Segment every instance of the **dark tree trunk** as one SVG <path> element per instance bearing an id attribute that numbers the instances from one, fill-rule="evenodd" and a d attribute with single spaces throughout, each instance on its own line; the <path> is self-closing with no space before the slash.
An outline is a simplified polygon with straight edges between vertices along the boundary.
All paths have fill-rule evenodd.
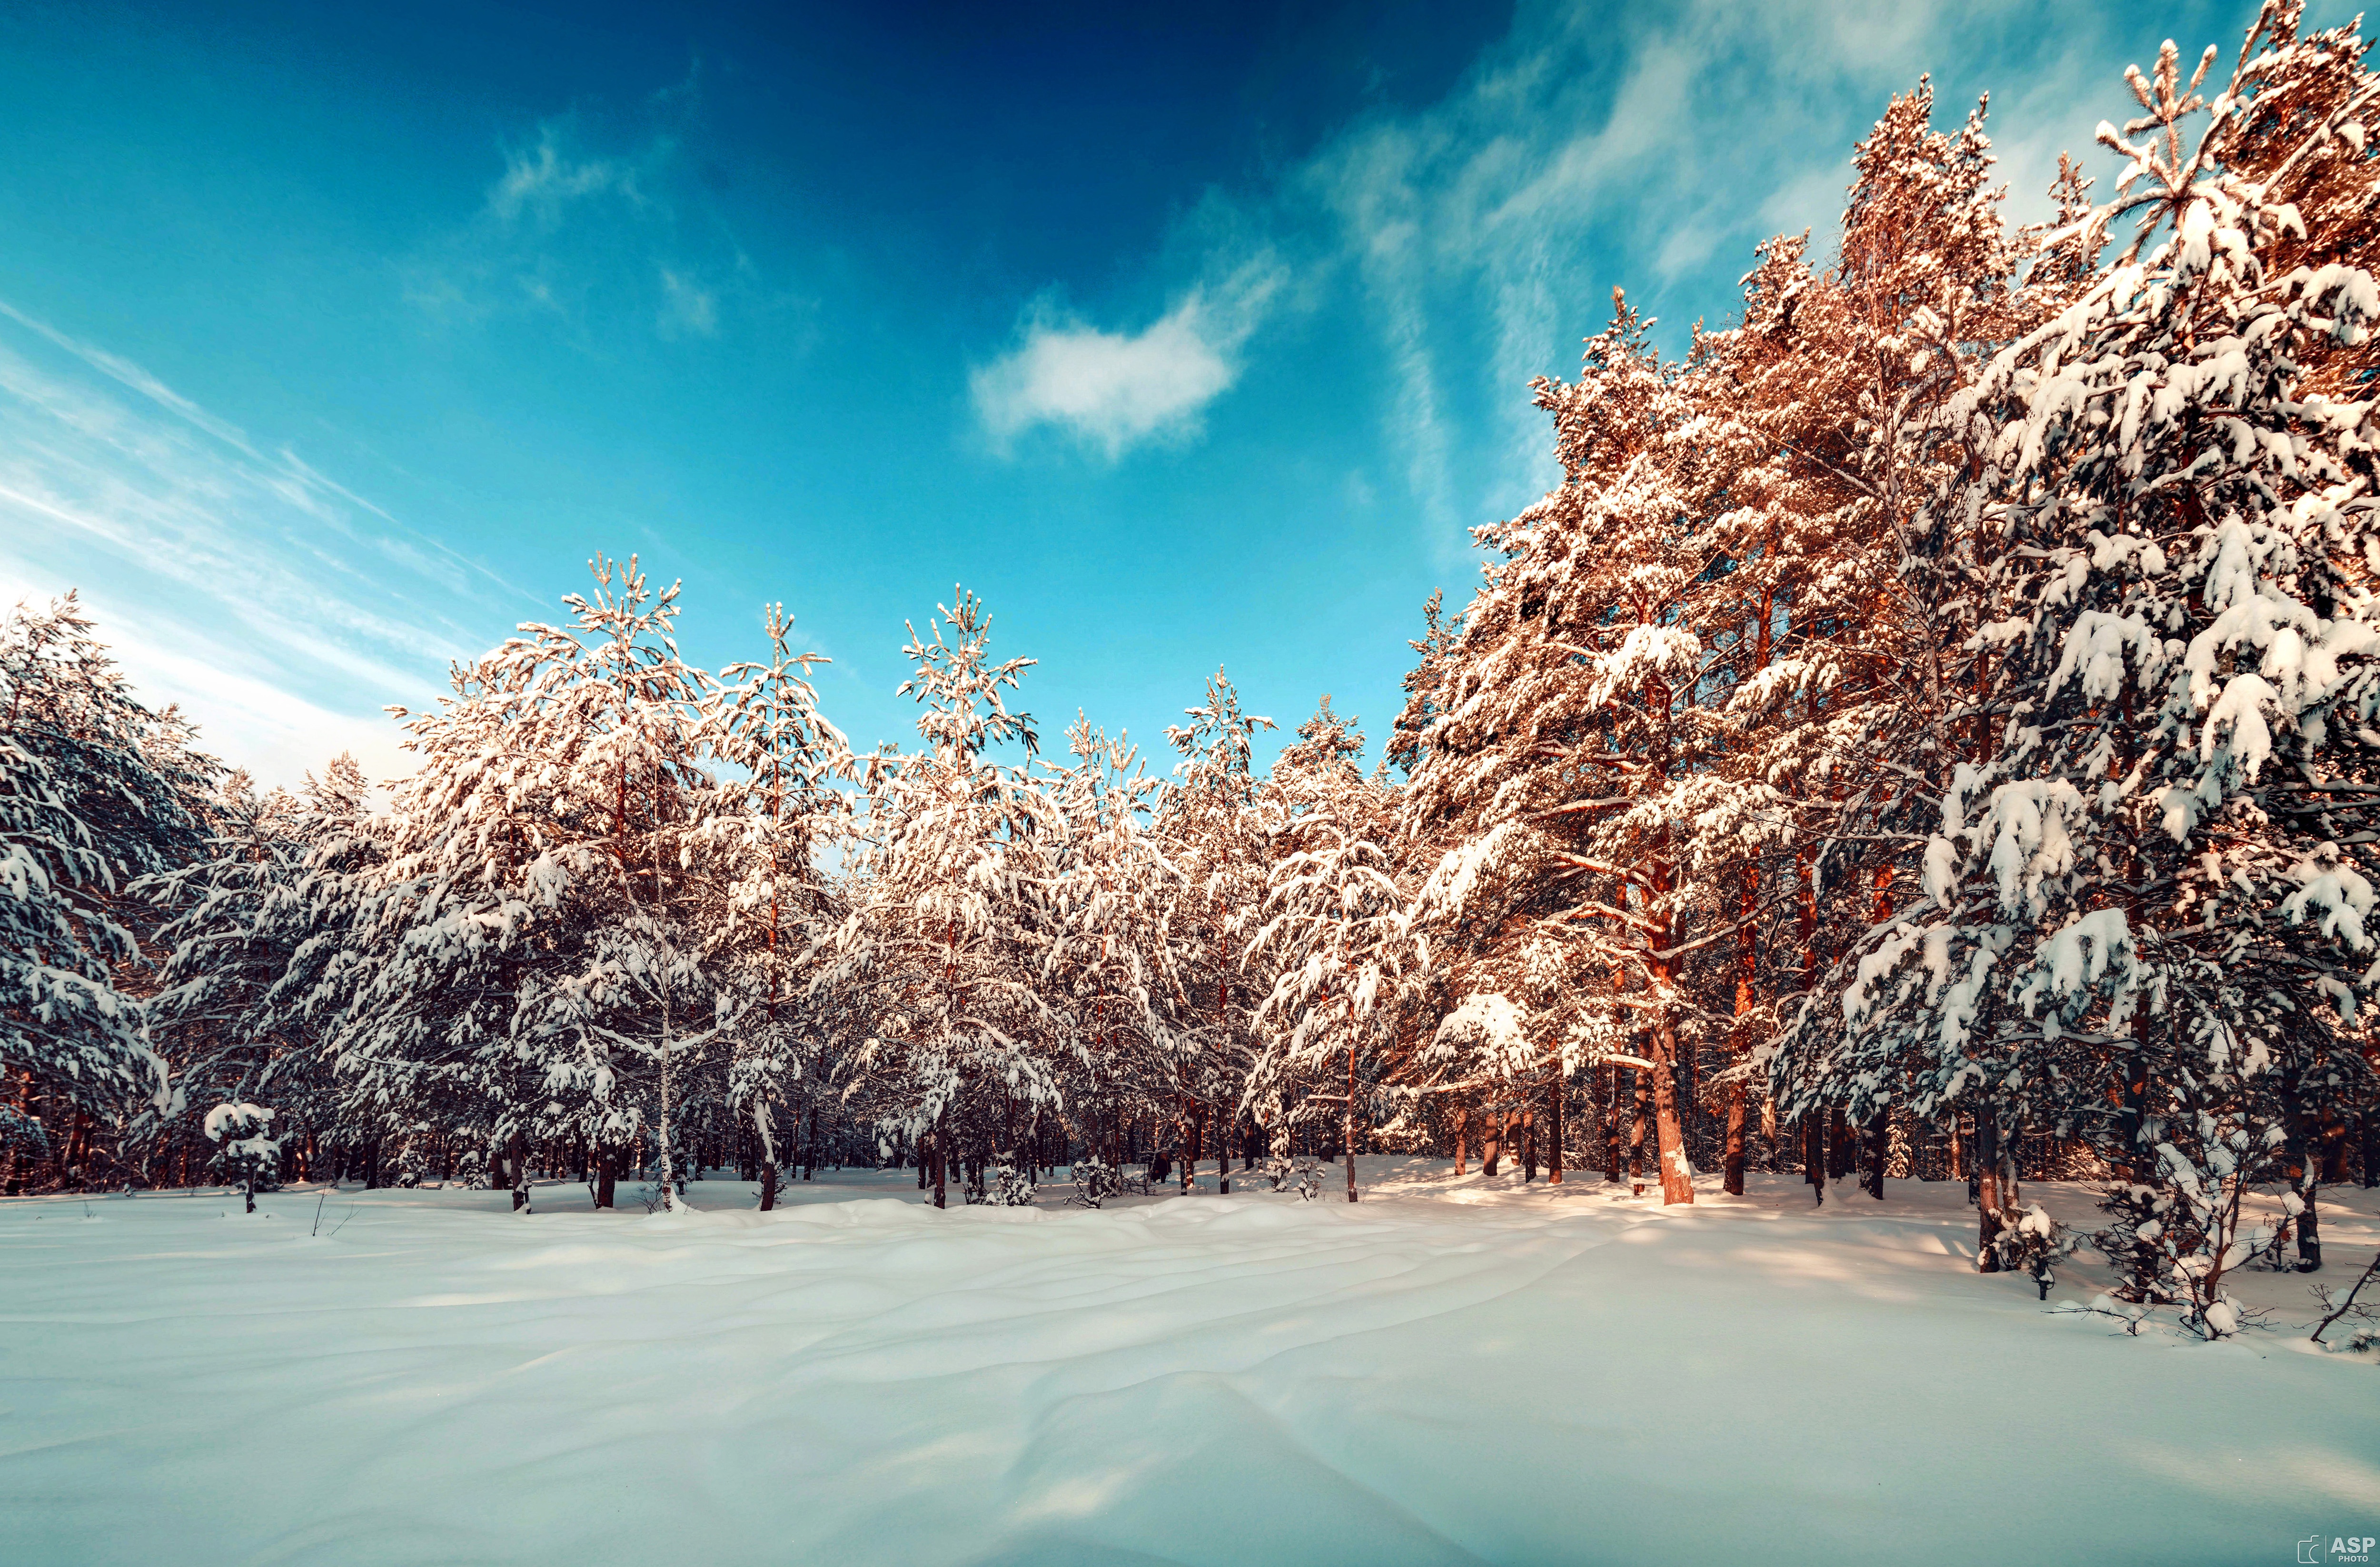
<path id="1" fill-rule="evenodd" d="M 1730 1089 L 1722 1154 L 1723 1191 L 1730 1196 L 1743 1196 L 1746 1165 L 1745 1148 L 1745 1092 L 1742 1084 L 1737 1083 Z"/>
<path id="2" fill-rule="evenodd" d="M 1885 1194 L 1886 1170 L 1889 1146 L 1888 1113 L 1880 1111 L 1873 1119 L 1868 1128 L 1868 1176 L 1866 1186 L 1870 1195 L 1877 1200 L 1883 1200 Z"/>
<path id="3" fill-rule="evenodd" d="M 2317 1201 L 2318 1177 L 2304 1132 L 2304 1116 L 2291 1112 L 2285 1117 L 2287 1135 L 2284 1146 L 2284 1166 L 2291 1189 L 2304 1205 L 2293 1221 L 2301 1271 L 2318 1271 L 2322 1264 Z"/>
<path id="4" fill-rule="evenodd" d="M 1491 1111 L 1483 1134 L 1483 1144 L 1481 1153 L 1481 1172 L 1483 1176 L 1493 1178 L 1499 1173 L 1504 1127 L 1502 1111 Z"/>
<path id="5" fill-rule="evenodd" d="M 1608 1089 L 1605 1099 L 1602 1129 L 1605 1150 L 1605 1178 L 1608 1184 L 1618 1184 L 1621 1177 L 1622 1151 L 1620 1076 L 1621 1068 L 1616 1063 L 1608 1068 Z"/>
<path id="6" fill-rule="evenodd" d="M 1978 1270 L 1984 1272 L 2000 1271 L 2000 1266 L 1992 1245 L 2004 1229 L 2000 1133 L 1994 1111 L 1979 1107 L 1974 1113 L 1974 1128 L 1970 1153 L 1978 1217 Z"/>
<path id="7" fill-rule="evenodd" d="M 595 1159 L 595 1174 L 594 1207 L 598 1209 L 613 1209 L 615 1205 L 615 1187 L 620 1158 L 614 1149 L 605 1147 L 598 1149 Z"/>
<path id="8" fill-rule="evenodd" d="M 759 1210 L 771 1211 L 775 1206 L 778 1185 L 778 1168 L 775 1162 L 764 1156 L 759 1160 Z"/>
<path id="9" fill-rule="evenodd" d="M 1558 1069 L 1549 1087 L 1547 1116 L 1548 1184 L 1560 1184 L 1564 1176 L 1563 1159 L 1565 1084 L 1561 1072 Z"/>
<path id="10" fill-rule="evenodd" d="M 1524 1184 L 1535 1183 L 1537 1168 L 1537 1155 L 1535 1119 L 1533 1110 L 1525 1108 L 1521 1112 L 1521 1142 Z"/>
<path id="11" fill-rule="evenodd" d="M 1650 1091 L 1645 1071 L 1641 1068 L 1632 1068 L 1632 1100 L 1628 1154 L 1628 1165 L 1633 1196 L 1644 1195 L 1644 1157 Z"/>
<path id="12" fill-rule="evenodd" d="M 1354 1046 L 1351 1043 L 1348 1050 L 1346 1100 L 1344 1106 L 1345 1168 L 1347 1201 L 1352 1204 L 1359 1200 L 1355 1165 L 1355 1099 L 1357 1084 L 1357 1063 Z"/>
<path id="13" fill-rule="evenodd" d="M 510 1140 L 507 1160 L 510 1171 L 513 1209 L 516 1211 L 528 1209 L 529 1202 L 527 1148 L 524 1135 L 516 1130 Z"/>

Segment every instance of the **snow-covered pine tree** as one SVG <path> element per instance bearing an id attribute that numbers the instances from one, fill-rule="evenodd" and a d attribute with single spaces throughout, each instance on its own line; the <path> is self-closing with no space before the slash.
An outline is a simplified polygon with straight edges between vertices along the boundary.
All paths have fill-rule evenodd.
<path id="1" fill-rule="evenodd" d="M 671 1127 L 673 1073 L 718 1033 L 734 1002 L 726 978 L 695 925 L 698 879 L 724 873 L 715 829 L 723 796 L 706 765 L 718 747 L 714 681 L 681 658 L 673 637 L 678 588 L 653 590 L 635 561 L 598 560 L 592 594 L 567 596 L 568 624 L 524 626 L 522 636 L 453 674 L 454 693 L 432 713 L 399 713 L 422 765 L 397 791 L 388 857 L 356 937 L 365 949 L 339 1034 L 350 1103 L 368 1112 L 437 1103 L 451 1124 L 480 1133 L 525 1208 L 529 1137 L 582 1140 L 607 1178 L 652 1125 L 666 1205 L 677 1204 L 678 1154 Z"/>
<path id="2" fill-rule="evenodd" d="M 715 881 L 725 903 L 706 916 L 707 940 L 732 951 L 742 998 L 729 1063 L 727 1103 L 750 1122 L 759 1141 L 760 1209 L 774 1208 L 780 1162 L 775 1113 L 793 1093 L 814 1096 L 823 1088 L 822 1015 L 832 999 L 812 994 L 809 981 L 844 912 L 840 897 L 819 856 L 848 837 L 851 822 L 850 796 L 834 785 L 856 776 L 848 743 L 820 713 L 808 671 L 824 656 L 789 652 L 790 619 L 777 604 L 764 615 L 771 659 L 728 666 L 717 700 L 719 755 L 734 771 L 722 790 L 713 832 L 727 874 Z"/>
<path id="3" fill-rule="evenodd" d="M 174 1110 L 164 1061 L 149 1042 L 140 994 L 144 936 L 155 916 L 130 890 L 139 878 L 169 870 L 203 850 L 202 806 L 218 766 L 191 748 L 191 729 L 173 709 L 153 712 L 136 700 L 72 592 L 41 608 L 19 604 L 0 624 L 0 1073 L 6 1073 L 3 1188 L 14 1193 L 33 1178 L 61 1179 L 93 1148 L 92 1124 L 115 1129 L 144 1107 L 162 1113 Z"/>
<path id="4" fill-rule="evenodd" d="M 1613 324 L 1591 341 L 1576 383 L 1538 383 L 1537 402 L 1553 415 L 1563 484 L 1517 518 L 1475 531 L 1499 555 L 1447 650 L 1408 795 L 1404 834 L 1440 852 L 1417 890 L 1414 909 L 1442 976 L 1424 1063 L 1432 1087 L 1505 1082 L 1524 1092 L 1582 1066 L 1621 1062 L 1651 1076 L 1665 1201 L 1693 1200 L 1679 1097 L 1682 1048 L 1706 1018 L 1686 982 L 1686 958 L 1709 944 L 1689 929 L 1706 898 L 1691 876 L 1690 828 L 1713 782 L 1700 757 L 1714 719 L 1701 698 L 1708 654 L 1685 615 L 1717 555 L 1715 540 L 1687 526 L 1694 515 L 1691 404 L 1648 342 L 1648 323 L 1616 293 Z"/>
<path id="5" fill-rule="evenodd" d="M 1245 1091 L 1248 1108 L 1279 1106 L 1274 1151 L 1281 1152 L 1290 1124 L 1331 1104 L 1340 1111 L 1348 1202 L 1359 1200 L 1354 1160 L 1360 1112 L 1376 1073 L 1383 1028 L 1427 956 L 1413 934 L 1405 893 L 1393 876 L 1394 800 L 1381 780 L 1367 780 L 1354 764 L 1366 744 L 1354 717 L 1335 714 L 1327 695 L 1279 759 L 1258 798 L 1269 852 L 1266 893 L 1247 944 L 1248 962 L 1271 979 L 1257 1015 L 1265 1036 Z"/>
<path id="6" fill-rule="evenodd" d="M 156 935 L 163 959 L 150 1006 L 150 1035 L 167 1059 L 182 1100 L 236 1102 L 271 1097 L 281 1123 L 275 1139 L 298 1155 L 334 1133 L 339 1112 L 323 1040 L 302 1007 L 290 1006 L 290 969 L 301 948 L 327 938 L 340 923 L 315 887 L 310 856 L 355 829 L 367 788 L 353 759 L 341 754 L 297 796 L 277 789 L 259 795 L 244 771 L 233 771 L 211 801 L 206 856 L 137 883 L 140 893 L 170 915 Z M 177 1120 L 146 1117 L 134 1124 L 130 1140 L 169 1159 Z"/>
<path id="7" fill-rule="evenodd" d="M 2003 351 L 1946 409 L 1945 432 L 1970 455 L 1928 502 L 1928 520 L 1981 565 L 1985 617 L 1969 643 L 1994 669 L 1973 709 L 1949 716 L 1979 740 L 1949 773 L 1923 867 L 1924 903 L 1874 927 L 1845 959 L 1840 1001 L 1811 1006 L 1778 1057 L 1779 1089 L 1803 1103 L 1840 1095 L 1856 1111 L 1900 1093 L 1923 1113 L 1971 1106 L 1983 1147 L 1982 1265 L 2016 1203 L 2007 1148 L 2020 1125 L 2083 1139 L 2136 1183 L 2165 1187 L 2197 1221 L 2198 1248 L 2166 1273 L 2210 1331 L 2228 1330 L 2220 1277 L 2252 1248 L 2228 1220 L 2242 1184 L 2271 1176 L 2316 1101 L 2366 1089 L 2361 1057 L 2340 1038 L 2370 981 L 2371 801 L 2380 796 L 2370 564 L 2380 556 L 2369 407 L 2311 389 L 2307 361 L 2365 342 L 2380 292 L 2361 267 L 2296 259 L 2324 245 L 2271 190 L 2344 138 L 2376 97 L 2350 30 L 2298 38 L 2299 6 L 2277 0 L 2262 12 L 2228 82 L 2210 103 L 2199 92 L 2214 50 L 2186 84 L 2170 43 L 2152 76 L 2130 73 L 2143 115 L 2101 138 L 2131 161 L 2115 200 L 2092 222 L 2139 225 L 2128 249 L 2066 309 Z M 2329 81 L 2331 98 L 2292 109 L 2295 152 L 2258 143 L 2262 178 L 2239 172 L 2265 79 Z"/>
<path id="8" fill-rule="evenodd" d="M 1938 438 L 1942 408 L 1974 378 L 1985 355 L 2041 312 L 2040 299 L 2016 287 L 2015 256 L 2003 234 L 1982 105 L 1952 134 L 1934 130 L 1931 82 L 1895 98 L 1856 150 L 1836 265 L 1813 273 L 1804 238 L 1771 239 L 1747 285 L 1743 323 L 1707 344 L 1710 396 L 1744 446 L 1718 526 L 1730 570 L 1716 590 L 1739 593 L 1753 612 L 1723 674 L 1730 732 L 1717 748 L 1737 786 L 1703 822 L 1701 851 L 1723 856 L 1730 833 L 1758 849 L 1734 857 L 1745 911 L 1765 917 L 1739 932 L 1737 1017 L 1788 1015 L 1847 945 L 1908 894 L 1935 777 L 1948 762 L 1947 709 L 1972 674 L 1963 638 L 1975 623 L 1973 560 L 1928 530 L 1925 505 L 1958 457 Z M 1804 1172 L 1820 1186 L 1854 1129 L 1868 1148 L 1868 1189 L 1879 1196 L 1888 1096 L 1844 1120 L 1842 1103 L 1810 1101 L 1802 1131 Z"/>
<path id="9" fill-rule="evenodd" d="M 1175 1124 L 1186 1148 L 1196 1113 L 1215 1101 L 1217 1087 L 1206 1079 L 1212 1061 L 1184 1022 L 1192 1009 L 1184 949 L 1184 873 L 1150 829 L 1151 801 L 1160 789 L 1125 740 L 1112 742 L 1080 717 L 1067 734 L 1074 763 L 1050 781 L 1053 848 L 1047 945 L 1038 982 L 1074 1049 L 1057 1057 L 1066 1111 L 1088 1126 L 1152 1109 Z"/>
<path id="10" fill-rule="evenodd" d="M 1018 1113 L 1062 1108 L 1061 1087 L 1048 1051 L 1058 1022 L 1036 980 L 1048 945 L 1050 855 L 1058 828 L 1049 799 L 1026 766 L 1002 763 L 987 754 L 993 746 L 1018 745 L 1029 759 L 1038 745 L 1031 716 L 1006 704 L 1033 659 L 990 660 L 990 613 L 964 589 L 905 650 L 916 671 L 899 690 L 920 701 L 920 751 L 871 753 L 860 769 L 866 805 L 863 833 L 850 859 L 853 906 L 837 936 L 834 960 L 811 985 L 868 989 L 879 1012 L 848 1068 L 863 1081 L 882 1131 L 917 1147 L 930 1165 L 935 1205 L 946 1206 L 951 1158 L 978 1161 L 1007 1142 L 1006 1126 Z"/>
<path id="11" fill-rule="evenodd" d="M 1190 723 L 1168 727 L 1168 739 L 1181 756 L 1159 809 L 1156 829 L 1164 854 L 1184 880 L 1178 925 L 1186 992 L 1179 1024 L 1196 1045 L 1208 1103 L 1219 1120 L 1214 1142 L 1221 1193 L 1230 1193 L 1231 1135 L 1245 1120 L 1241 1107 L 1256 1050 L 1255 1010 L 1262 998 L 1244 978 L 1245 940 L 1252 932 L 1238 916 L 1262 904 L 1268 870 L 1265 837 L 1257 809 L 1257 784 L 1253 757 L 1253 736 L 1275 726 L 1269 718 L 1242 712 L 1237 690 L 1220 669 L 1208 681 L 1204 702 L 1184 711 Z"/>

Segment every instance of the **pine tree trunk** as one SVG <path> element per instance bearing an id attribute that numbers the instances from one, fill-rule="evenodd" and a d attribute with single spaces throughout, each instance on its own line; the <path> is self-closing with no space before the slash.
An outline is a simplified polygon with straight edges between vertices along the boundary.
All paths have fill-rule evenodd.
<path id="1" fill-rule="evenodd" d="M 1657 1031 L 1655 1040 L 1654 1098 L 1663 1204 L 1692 1204 L 1694 1197 L 1690 1166 L 1683 1144 L 1675 1068 L 1675 1039 L 1666 1017 Z"/>
<path id="2" fill-rule="evenodd" d="M 1978 1214 L 1978 1272 L 1996 1272 L 2001 1269 L 1992 1245 L 2003 1230 L 1999 1130 L 1993 1111 L 1979 1106 L 1974 1112 L 1974 1127 L 1970 1152 Z"/>
<path id="3" fill-rule="evenodd" d="M 1546 1120 L 1548 1153 L 1548 1184 L 1561 1184 L 1564 1177 L 1563 1159 L 1565 1085 L 1561 1072 L 1558 1066 L 1549 1087 Z"/>
<path id="4" fill-rule="evenodd" d="M 2292 1188 L 2305 1206 L 2295 1218 L 2294 1229 L 2301 1271 L 2318 1271 L 2322 1262 L 2317 1202 L 2319 1172 L 2314 1169 L 2305 1134 L 2305 1116 L 2299 1111 L 2293 1085 L 2284 1114 L 2286 1133 L 2283 1149 L 2284 1167 Z"/>
<path id="5" fill-rule="evenodd" d="M 525 1138 L 521 1131 L 512 1133 L 507 1159 L 512 1185 L 512 1207 L 516 1212 L 529 1207 L 528 1163 Z"/>
<path id="6" fill-rule="evenodd" d="M 1219 1188 L 1220 1195 L 1229 1196 L 1231 1191 L 1231 1139 L 1236 1117 L 1225 1117 L 1219 1112 L 1216 1124 L 1218 1131 Z"/>
<path id="7" fill-rule="evenodd" d="M 1457 1102 L 1455 1113 L 1454 1157 L 1453 1174 L 1458 1177 L 1466 1173 L 1467 1141 L 1470 1109 L 1467 1099 Z"/>
<path id="8" fill-rule="evenodd" d="M 947 1188 L 947 1172 L 943 1135 L 939 1131 L 931 1135 L 932 1187 L 934 1206 L 939 1209 L 946 1209 Z"/>
<path id="9" fill-rule="evenodd" d="M 1605 1151 L 1605 1179 L 1608 1184 L 1617 1184 L 1621 1181 L 1622 1161 L 1622 1141 L 1620 1077 L 1621 1069 L 1616 1063 L 1608 1067 L 1608 1091 L 1605 1101 L 1602 1130 Z"/>
<path id="10" fill-rule="evenodd" d="M 1641 1197 L 1645 1194 L 1644 1167 L 1645 1134 L 1649 1118 L 1650 1089 L 1645 1068 L 1631 1068 L 1632 1098 L 1627 1160 L 1633 1196 Z"/>
<path id="11" fill-rule="evenodd" d="M 1525 1184 L 1535 1183 L 1537 1162 L 1534 1110 L 1524 1108 L 1521 1113 L 1521 1142 Z"/>
<path id="12" fill-rule="evenodd" d="M 1484 1177 L 1492 1178 L 1498 1174 L 1502 1148 L 1503 1116 L 1500 1111 L 1490 1111 L 1482 1135 L 1481 1171 Z"/>
<path id="13" fill-rule="evenodd" d="M 1804 1179 L 1815 1190 L 1817 1204 L 1823 1206 L 1826 1189 L 1826 1111 L 1814 1110 L 1803 1116 L 1801 1123 L 1802 1160 Z"/>
<path id="14" fill-rule="evenodd" d="M 598 1209 L 614 1209 L 616 1180 L 620 1160 L 616 1150 L 609 1147 L 600 1147 L 596 1152 L 594 1207 Z"/>
<path id="15" fill-rule="evenodd" d="M 1355 1167 L 1355 1096 L 1357 1082 L 1357 1063 L 1355 1048 L 1351 1039 L 1347 1053 L 1347 1098 L 1343 1107 L 1344 1151 L 1347 1199 L 1350 1204 L 1358 1201 Z"/>
<path id="16" fill-rule="evenodd" d="M 1737 1082 L 1730 1090 L 1722 1155 L 1723 1190 L 1727 1195 L 1741 1197 L 1744 1194 L 1746 1162 L 1745 1148 L 1745 1091 L 1742 1084 Z"/>

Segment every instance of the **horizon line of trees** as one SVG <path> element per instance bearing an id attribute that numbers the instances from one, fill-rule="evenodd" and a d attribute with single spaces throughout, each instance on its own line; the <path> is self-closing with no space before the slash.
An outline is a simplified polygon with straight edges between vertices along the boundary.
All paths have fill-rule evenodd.
<path id="1" fill-rule="evenodd" d="M 2373 399 L 2380 85 L 2356 26 L 2304 33 L 2298 0 L 2268 0 L 2236 55 L 2127 73 L 2137 112 L 2099 137 L 2125 164 L 2109 197 L 2063 158 L 2046 224 L 2006 226 L 1982 106 L 1945 131 L 1923 79 L 1861 140 L 1832 261 L 1801 234 L 1759 246 L 1734 320 L 1666 359 L 1621 294 L 1575 380 L 1536 383 L 1564 478 L 1537 505 L 1475 531 L 1490 562 L 1467 605 L 1430 601 L 1383 767 L 1327 697 L 1266 774 L 1253 766 L 1254 717 L 1221 674 L 1172 730 L 1169 776 L 1081 719 L 1053 761 L 1017 698 L 1031 660 L 993 658 L 988 612 L 964 590 L 907 647 L 919 742 L 857 755 L 821 713 L 782 611 L 767 611 L 765 659 L 708 673 L 678 657 L 675 591 L 599 557 L 594 589 L 455 674 L 435 711 L 399 714 L 420 764 L 380 813 L 346 758 L 296 792 L 263 791 L 200 753 L 185 721 L 135 702 L 73 601 L 17 612 L 0 637 L 0 1059 L 6 1185 L 189 1177 L 200 1103 L 271 1105 L 282 1160 L 386 1179 L 435 1165 L 526 1191 L 529 1167 L 586 1172 L 606 1206 L 623 1172 L 739 1164 L 773 1201 L 780 1171 L 819 1155 L 913 1163 L 938 1203 L 1076 1160 L 1179 1169 L 1314 1152 L 1343 1160 L 1351 1201 L 1358 1146 L 1564 1168 L 1579 1156 L 1690 1203 L 1697 1170 L 1797 1169 L 1809 1177 L 1963 1176 L 1975 1196 L 1980 1266 L 2043 1269 L 2064 1239 L 2022 1203 L 2023 1179 L 2096 1180 L 2125 1293 L 2228 1332 L 2225 1272 L 2258 1259 L 2320 1266 L 2319 1185 L 2380 1176 L 2372 1033 L 2374 844 L 2380 840 L 2380 542 Z M 2258 1231 L 2244 1201 L 2279 1189 L 2289 1221 Z"/>

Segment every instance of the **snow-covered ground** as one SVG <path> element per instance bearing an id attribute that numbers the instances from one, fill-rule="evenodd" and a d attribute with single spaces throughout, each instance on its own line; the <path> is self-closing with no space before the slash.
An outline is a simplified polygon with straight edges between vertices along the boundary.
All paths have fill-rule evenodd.
<path id="1" fill-rule="evenodd" d="M 0 1560 L 9 1563 L 1463 1562 L 2290 1563 L 2302 1537 L 2380 1535 L 2380 1367 L 2304 1347 L 2301 1328 L 2211 1346 L 2047 1312 L 2025 1279 L 1975 1276 L 1962 1186 L 1895 1183 L 1885 1204 L 1847 1190 L 1815 1214 L 1794 1181 L 1758 1177 L 1752 1197 L 1665 1211 L 1587 1177 L 1555 1192 L 1386 1158 L 1366 1161 L 1365 1203 L 1204 1194 L 1098 1211 L 918 1208 L 912 1176 L 856 1172 L 794 1186 L 780 1212 L 753 1213 L 748 1185 L 702 1182 L 695 1215 L 593 1214 L 583 1186 L 541 1185 L 526 1218 L 500 1193 L 294 1190 L 262 1198 L 257 1219 L 216 1193 L 0 1202 Z M 2331 1278 L 2351 1277 L 2380 1241 L 2372 1193 L 2347 1192 L 2330 1215 Z M 2257 1274 L 2246 1289 L 2291 1324 L 2308 1317 L 2302 1279 Z M 2034 1187 L 2064 1218 L 2092 1218 L 2079 1190 Z M 2083 1269 L 2051 1301 L 2095 1292 Z"/>

